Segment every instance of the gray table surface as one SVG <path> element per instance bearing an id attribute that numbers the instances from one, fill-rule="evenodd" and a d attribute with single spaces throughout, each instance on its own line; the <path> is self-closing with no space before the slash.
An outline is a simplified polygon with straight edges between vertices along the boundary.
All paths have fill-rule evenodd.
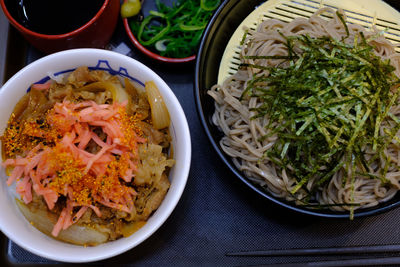
<path id="1" fill-rule="evenodd" d="M 375 255 L 334 255 L 291 257 L 227 257 L 226 252 L 249 250 L 291 248 L 334 247 L 370 245 L 400 244 L 400 230 L 399 226 L 400 208 L 385 213 L 352 221 L 346 220 L 325 219 L 300 215 L 281 208 L 255 195 L 228 171 L 212 148 L 201 126 L 194 103 L 193 86 L 194 64 L 173 67 L 153 62 L 134 49 L 125 38 L 115 38 L 109 48 L 127 52 L 130 56 L 141 61 L 153 69 L 165 80 L 175 93 L 183 108 L 187 117 L 192 137 L 192 162 L 188 182 L 180 202 L 170 217 L 156 233 L 137 247 L 119 256 L 100 262 L 92 265 L 173 266 L 235 266 L 278 265 L 287 266 L 298 263 L 303 267 L 305 260 L 316 266 L 384 265 L 400 265 L 400 252 Z M 46 266 L 59 266 L 64 264 L 52 262 L 29 253 L 2 236 L 0 240 L 0 265 L 21 266 L 46 264 Z M 19 63 L 17 59 L 6 60 L 9 49 L 7 42 L 8 25 L 4 20 L 4 16 L 0 11 L 0 73 L 2 82 L 7 64 Z M 44 56 L 28 46 L 28 51 L 25 58 L 25 64 Z M 363 261 L 356 264 L 345 261 L 361 257 Z M 317 264 L 320 260 L 341 260 L 337 262 Z M 116 34 L 120 37 L 124 34 L 120 27 Z"/>

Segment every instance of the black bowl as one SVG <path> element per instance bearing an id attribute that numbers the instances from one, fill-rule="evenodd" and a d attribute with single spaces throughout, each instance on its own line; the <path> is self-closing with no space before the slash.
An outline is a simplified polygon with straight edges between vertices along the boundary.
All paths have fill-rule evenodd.
<path id="1" fill-rule="evenodd" d="M 219 140 L 223 137 L 223 133 L 212 123 L 212 115 L 214 112 L 214 100 L 206 93 L 217 81 L 220 62 L 225 49 L 232 35 L 239 25 L 256 7 L 264 2 L 263 0 L 225 0 L 220 6 L 210 21 L 203 35 L 196 58 L 195 81 L 194 91 L 197 110 L 204 129 L 212 145 L 222 160 L 234 174 L 247 186 L 251 188 L 254 192 L 279 205 L 304 214 L 330 218 L 349 218 L 349 212 L 337 212 L 326 209 L 314 209 L 298 206 L 291 202 L 273 196 L 260 186 L 251 182 L 241 171 L 237 169 L 233 163 L 231 158 L 223 152 L 219 144 Z M 362 209 L 354 211 L 354 217 L 362 217 L 379 213 L 389 210 L 400 205 L 400 195 L 398 192 L 395 197 L 390 200 L 372 208 Z"/>

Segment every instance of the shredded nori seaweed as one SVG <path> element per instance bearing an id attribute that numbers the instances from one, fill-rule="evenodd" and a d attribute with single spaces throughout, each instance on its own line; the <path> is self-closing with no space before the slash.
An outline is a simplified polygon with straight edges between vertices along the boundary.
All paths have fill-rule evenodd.
<path id="1" fill-rule="evenodd" d="M 269 120 L 267 136 L 263 136 L 261 140 L 274 135 L 279 136 L 273 147 L 266 152 L 266 157 L 297 180 L 297 185 L 289 192 L 295 196 L 299 189 L 303 189 L 310 194 L 304 201 L 304 205 L 311 205 L 309 201 L 316 190 L 330 181 L 334 173 L 342 169 L 346 181 L 354 181 L 356 175 L 387 181 L 385 177 L 389 168 L 398 168 L 384 152 L 395 136 L 400 127 L 400 119 L 390 112 L 392 105 L 398 105 L 399 92 L 397 88 L 400 84 L 399 79 L 394 73 L 395 68 L 391 65 L 389 60 L 384 60 L 374 53 L 374 48 L 361 32 L 352 44 L 344 43 L 349 34 L 346 26 L 347 36 L 338 41 L 328 36 L 313 38 L 307 35 L 285 36 L 288 56 L 245 56 L 244 59 L 283 59 L 286 66 L 267 67 L 255 64 L 244 64 L 240 66 L 268 70 L 269 74 L 254 76 L 245 89 L 241 99 L 248 97 L 258 97 L 262 105 L 252 110 L 257 113 L 253 118 L 266 116 Z M 371 173 L 370 165 L 378 160 L 384 163 L 378 175 Z M 376 155 L 370 159 L 365 158 L 365 150 L 368 146 Z M 307 181 L 317 178 L 311 191 L 306 188 Z M 383 123 L 392 125 L 382 132 L 381 127 Z M 295 53 L 293 46 L 301 47 L 302 53 Z M 358 203 L 348 203 L 349 207 Z"/>

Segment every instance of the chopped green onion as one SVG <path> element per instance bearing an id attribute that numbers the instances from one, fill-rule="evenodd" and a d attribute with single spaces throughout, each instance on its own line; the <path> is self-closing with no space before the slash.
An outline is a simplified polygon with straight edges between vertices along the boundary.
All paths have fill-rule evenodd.
<path id="1" fill-rule="evenodd" d="M 130 26 L 132 31 L 137 37 L 141 44 L 154 52 L 162 56 L 174 58 L 182 58 L 191 56 L 195 54 L 203 32 L 214 11 L 220 4 L 220 0 L 178 0 L 171 5 L 173 6 L 168 6 L 160 2 L 160 0 L 156 0 L 156 4 L 157 10 L 151 10 L 146 18 L 141 23 L 137 20 L 130 20 Z M 162 41 L 168 39 L 168 42 Z"/>

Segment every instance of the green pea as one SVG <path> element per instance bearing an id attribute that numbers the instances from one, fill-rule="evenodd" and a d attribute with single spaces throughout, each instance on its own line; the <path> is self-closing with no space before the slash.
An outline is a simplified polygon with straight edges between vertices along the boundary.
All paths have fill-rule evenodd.
<path id="1" fill-rule="evenodd" d="M 129 0 L 125 2 L 124 2 L 121 7 L 121 16 L 124 18 L 131 17 L 137 15 L 140 11 L 141 7 L 141 3 L 140 0 Z"/>

